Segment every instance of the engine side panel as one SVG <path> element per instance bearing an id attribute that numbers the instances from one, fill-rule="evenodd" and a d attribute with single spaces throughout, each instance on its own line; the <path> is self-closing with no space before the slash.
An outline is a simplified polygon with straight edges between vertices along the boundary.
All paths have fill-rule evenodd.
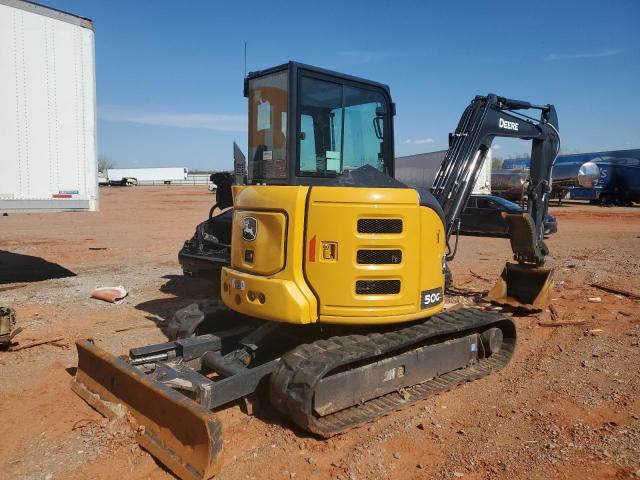
<path id="1" fill-rule="evenodd" d="M 442 308 L 444 277 L 442 271 L 442 256 L 444 252 L 444 226 L 434 211 L 420 206 L 416 191 L 412 189 L 328 187 L 312 187 L 307 212 L 306 253 L 304 261 L 306 279 L 319 300 L 319 320 L 327 323 L 362 324 L 403 322 L 435 314 Z"/>

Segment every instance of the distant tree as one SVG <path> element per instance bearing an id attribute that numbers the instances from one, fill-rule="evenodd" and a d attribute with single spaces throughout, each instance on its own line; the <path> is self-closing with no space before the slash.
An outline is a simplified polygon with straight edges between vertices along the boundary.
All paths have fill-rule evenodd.
<path id="1" fill-rule="evenodd" d="M 105 155 L 99 155 L 98 158 L 98 171 L 102 173 L 106 173 L 107 170 L 115 167 L 116 163 L 110 159 L 110 158 Z"/>
<path id="2" fill-rule="evenodd" d="M 501 157 L 497 156 L 493 156 L 492 158 L 492 162 L 491 167 L 492 171 L 496 171 L 501 170 L 504 159 Z"/>

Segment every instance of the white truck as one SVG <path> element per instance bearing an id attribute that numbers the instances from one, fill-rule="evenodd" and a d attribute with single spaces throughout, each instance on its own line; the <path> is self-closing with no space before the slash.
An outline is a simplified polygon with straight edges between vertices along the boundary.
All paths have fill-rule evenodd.
<path id="1" fill-rule="evenodd" d="M 95 71 L 94 58 L 94 34 L 92 20 L 21 0 L 0 0 L 0 212 L 23 211 L 62 211 L 71 210 L 94 211 L 98 209 Z"/>
<path id="2" fill-rule="evenodd" d="M 173 182 L 183 182 L 187 179 L 188 169 L 184 167 L 159 167 L 155 168 L 115 168 L 107 170 L 107 180 L 110 185 L 155 185 L 170 184 Z"/>

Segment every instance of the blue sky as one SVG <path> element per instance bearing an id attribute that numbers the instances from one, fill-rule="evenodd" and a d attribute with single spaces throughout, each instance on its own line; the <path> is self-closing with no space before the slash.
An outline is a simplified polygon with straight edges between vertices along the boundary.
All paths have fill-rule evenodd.
<path id="1" fill-rule="evenodd" d="M 237 2 L 146 0 L 39 0 L 44 4 L 94 19 L 96 39 L 99 151 L 121 166 L 182 166 L 205 169 L 231 168 L 233 140 L 246 151 L 246 100 L 242 94 L 244 67 L 244 41 L 248 42 L 248 70 L 255 70 L 295 60 L 387 83 L 397 105 L 396 127 L 396 156 L 443 149 L 466 104 L 477 94 L 493 93 L 538 103 L 556 103 L 564 151 L 640 148 L 640 2 L 635 0 L 589 1 L 402 2 L 362 1 Z M 507 156 L 528 150 L 525 143 L 498 139 L 495 154 Z"/>

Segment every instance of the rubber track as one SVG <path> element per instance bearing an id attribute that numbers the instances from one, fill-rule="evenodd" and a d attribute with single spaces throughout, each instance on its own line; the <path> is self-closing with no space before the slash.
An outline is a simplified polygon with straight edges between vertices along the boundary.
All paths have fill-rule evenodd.
<path id="1" fill-rule="evenodd" d="M 283 356 L 278 367 L 271 377 L 271 401 L 277 410 L 303 428 L 322 437 L 329 437 L 391 412 L 408 406 L 428 396 L 451 388 L 458 384 L 480 378 L 506 365 L 512 356 L 516 341 L 516 330 L 512 319 L 506 315 L 469 308 L 463 308 L 433 316 L 422 322 L 385 333 L 339 336 L 298 346 Z M 314 391 L 318 381 L 335 369 L 352 363 L 406 349 L 440 337 L 463 336 L 483 331 L 490 327 L 500 327 L 504 335 L 502 347 L 497 353 L 466 368 L 452 371 L 428 381 L 404 388 L 402 393 L 395 391 L 323 417 L 318 416 L 313 409 Z"/>

